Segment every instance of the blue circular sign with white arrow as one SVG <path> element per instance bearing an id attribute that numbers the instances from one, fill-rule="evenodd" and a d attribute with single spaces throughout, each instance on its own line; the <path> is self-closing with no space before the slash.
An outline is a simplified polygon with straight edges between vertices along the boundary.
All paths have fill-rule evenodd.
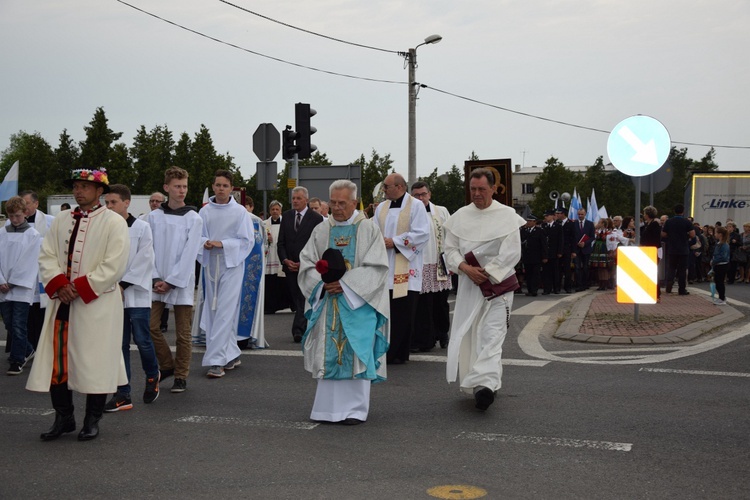
<path id="1" fill-rule="evenodd" d="M 668 132 L 664 125 L 652 117 L 641 115 L 636 115 L 628 118 L 617 124 L 609 135 L 607 146 L 607 151 L 610 161 L 618 170 L 627 175 L 638 177 L 646 176 L 655 172 L 665 163 L 669 156 L 671 148 L 671 140 Z"/>

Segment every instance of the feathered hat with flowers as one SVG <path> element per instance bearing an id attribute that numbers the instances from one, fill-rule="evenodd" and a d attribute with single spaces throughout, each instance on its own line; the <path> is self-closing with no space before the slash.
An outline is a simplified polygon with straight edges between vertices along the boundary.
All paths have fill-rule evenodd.
<path id="1" fill-rule="evenodd" d="M 64 181 L 64 185 L 72 189 L 74 181 L 86 181 L 94 183 L 104 188 L 104 193 L 109 193 L 109 181 L 106 170 L 105 168 L 95 169 L 87 169 L 74 169 L 71 173 L 71 178 Z"/>

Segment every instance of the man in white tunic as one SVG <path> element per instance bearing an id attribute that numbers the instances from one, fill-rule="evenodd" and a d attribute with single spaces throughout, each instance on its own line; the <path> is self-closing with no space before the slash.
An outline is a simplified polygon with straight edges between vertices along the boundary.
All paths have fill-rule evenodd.
<path id="1" fill-rule="evenodd" d="M 388 284 L 390 300 L 391 343 L 387 358 L 388 364 L 403 364 L 408 361 L 414 327 L 418 297 L 422 289 L 423 251 L 429 239 L 430 231 L 430 222 L 423 203 L 407 193 L 407 185 L 401 174 L 393 173 L 386 177 L 383 184 L 386 201 L 378 205 L 374 217 L 381 231 L 389 260 L 389 269 Z"/>
<path id="2" fill-rule="evenodd" d="M 448 268 L 460 276 L 448 350 L 447 371 L 447 382 L 455 382 L 458 376 L 461 390 L 474 395 L 477 409 L 485 410 L 494 402 L 495 392 L 501 388 L 502 366 L 501 362 L 502 346 L 507 331 L 513 299 L 513 292 L 518 286 L 513 269 L 521 257 L 520 228 L 526 222 L 512 209 L 492 199 L 496 189 L 492 172 L 482 168 L 472 171 L 469 184 L 472 204 L 458 210 L 445 224 L 446 233 L 445 250 Z"/>
<path id="3" fill-rule="evenodd" d="M 105 412 L 115 412 L 133 409 L 130 382 L 131 378 L 130 345 L 131 337 L 137 347 L 146 381 L 142 402 L 149 404 L 156 400 L 159 394 L 159 367 L 149 329 L 151 306 L 151 283 L 154 263 L 153 240 L 151 229 L 148 223 L 131 215 L 128 211 L 131 200 L 131 191 L 127 186 L 120 184 L 110 185 L 110 192 L 104 196 L 108 208 L 122 217 L 128 225 L 130 250 L 126 272 L 119 284 L 123 296 L 124 306 L 124 317 L 122 337 L 122 352 L 129 383 L 118 387 L 117 391 L 105 406 Z"/>
<path id="4" fill-rule="evenodd" d="M 163 187 L 168 196 L 168 201 L 148 214 L 154 240 L 155 265 L 153 276 L 153 288 L 150 330 L 159 363 L 161 380 L 173 375 L 175 379 L 170 393 L 183 393 L 187 388 L 187 381 L 192 353 L 191 330 L 193 305 L 195 289 L 195 261 L 201 246 L 202 220 L 194 207 L 185 205 L 188 186 L 188 174 L 184 169 L 174 166 L 165 171 L 165 183 Z M 165 305 L 169 305 L 174 311 L 176 330 L 176 351 L 174 358 L 161 330 L 161 318 Z"/>
<path id="5" fill-rule="evenodd" d="M 444 260 L 444 232 L 443 225 L 450 216 L 447 208 L 434 204 L 431 200 L 431 192 L 428 184 L 422 181 L 413 183 L 411 190 L 412 196 L 420 200 L 425 206 L 430 222 L 430 237 L 423 253 L 423 265 L 422 288 L 417 305 L 417 321 L 411 344 L 411 352 L 427 352 L 432 350 L 438 340 L 442 348 L 447 347 L 450 324 L 450 309 L 448 303 L 448 295 L 452 287 L 451 279 Z"/>
<path id="6" fill-rule="evenodd" d="M 240 349 L 237 344 L 237 320 L 239 313 L 245 259 L 249 253 L 253 233 L 252 224 L 245 208 L 236 202 L 232 194 L 233 183 L 231 171 L 219 170 L 215 172 L 212 187 L 215 194 L 200 211 L 200 216 L 203 221 L 201 241 L 202 250 L 198 255 L 198 259 L 204 269 L 204 284 L 205 296 L 201 318 L 201 327 L 206 333 L 206 350 L 201 365 L 210 367 L 207 373 L 208 378 L 219 378 L 225 376 L 225 368 L 231 369 L 240 364 Z"/>
<path id="7" fill-rule="evenodd" d="M 125 272 L 129 253 L 129 238 L 127 224 L 122 217 L 100 205 L 99 199 L 108 189 L 108 178 L 104 170 L 77 169 L 68 183 L 79 206 L 75 210 L 61 212 L 55 219 L 43 241 L 39 258 L 40 274 L 47 294 L 50 299 L 37 352 L 26 387 L 31 391 L 50 392 L 55 414 L 54 425 L 40 437 L 47 442 L 75 430 L 72 390 L 87 394 L 85 420 L 77 439 L 84 441 L 96 438 L 107 395 L 114 392 L 118 386 L 128 383 L 121 350 L 123 315 L 123 303 L 118 284 Z"/>
<path id="8" fill-rule="evenodd" d="M 316 227 L 300 255 L 299 286 L 307 300 L 305 315 L 309 322 L 302 341 L 305 367 L 319 381 L 310 419 L 317 421 L 339 422 L 346 425 L 363 423 L 368 417 L 371 383 L 386 380 L 385 354 L 388 348 L 389 307 L 386 283 L 388 272 L 387 258 L 380 231 L 375 223 L 356 210 L 357 189 L 355 184 L 347 180 L 337 180 L 329 188 L 332 216 Z"/>
<path id="9" fill-rule="evenodd" d="M 38 278 L 38 258 L 42 237 L 26 220 L 24 212 L 26 202 L 20 196 L 13 196 L 5 204 L 9 224 L 0 229 L 0 313 L 6 328 L 8 343 L 13 345 L 10 350 L 8 375 L 20 375 L 27 361 L 34 353 L 34 347 L 28 339 L 28 316 Z"/>

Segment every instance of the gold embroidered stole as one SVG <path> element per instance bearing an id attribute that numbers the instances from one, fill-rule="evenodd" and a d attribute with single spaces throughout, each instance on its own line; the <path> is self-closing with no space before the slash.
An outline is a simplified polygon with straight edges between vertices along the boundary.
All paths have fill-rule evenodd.
<path id="1" fill-rule="evenodd" d="M 406 297 L 408 293 L 409 261 L 404 255 L 399 252 L 395 252 L 395 263 L 393 289 L 393 299 Z M 408 232 L 410 227 L 410 217 L 412 198 L 410 195 L 406 194 L 397 220 L 396 235 L 402 234 Z M 378 222 L 384 235 L 386 220 L 391 203 L 391 200 L 387 200 L 387 206 L 381 211 Z"/>
<path id="2" fill-rule="evenodd" d="M 442 225 L 442 221 L 437 213 L 437 210 L 430 212 L 431 220 L 436 241 L 437 265 L 437 272 L 436 277 L 438 281 L 447 281 L 448 277 L 447 270 L 443 260 L 443 252 L 444 230 Z"/>

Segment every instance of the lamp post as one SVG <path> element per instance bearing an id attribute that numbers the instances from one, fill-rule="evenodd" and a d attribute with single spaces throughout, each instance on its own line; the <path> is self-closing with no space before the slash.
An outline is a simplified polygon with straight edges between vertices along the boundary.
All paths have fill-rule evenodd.
<path id="1" fill-rule="evenodd" d="M 416 47 L 408 49 L 407 53 L 399 53 L 405 58 L 408 65 L 408 185 L 411 186 L 417 179 L 416 171 L 416 107 L 417 91 L 415 79 L 415 72 L 417 64 L 416 59 L 416 52 L 418 47 L 422 45 L 438 43 L 443 39 L 440 35 L 435 34 L 425 38 L 423 43 L 418 44 Z"/>

